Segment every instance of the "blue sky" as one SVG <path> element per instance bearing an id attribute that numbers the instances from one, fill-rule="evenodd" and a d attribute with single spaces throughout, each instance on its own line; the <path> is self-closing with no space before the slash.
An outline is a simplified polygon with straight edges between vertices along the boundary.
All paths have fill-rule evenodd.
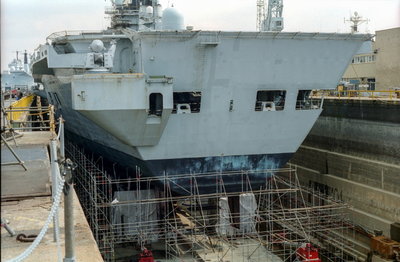
<path id="1" fill-rule="evenodd" d="M 1 62 L 2 70 L 7 69 L 7 65 L 15 56 L 15 50 L 32 52 L 39 44 L 44 43 L 47 36 L 54 32 L 66 30 L 86 30 L 103 29 L 107 27 L 109 22 L 104 16 L 104 7 L 110 5 L 110 0 L 1 0 Z M 349 32 L 349 24 L 344 24 L 344 18 L 349 18 L 351 12 L 357 11 L 361 15 L 369 19 L 369 23 L 361 26 L 361 31 L 373 33 L 377 30 L 381 30 L 400 26 L 400 0 L 284 0 L 284 7 L 285 31 L 323 32 Z M 221 30 L 233 30 L 254 31 L 256 27 L 256 0 L 160 0 L 164 8 L 172 3 L 185 16 L 185 25 L 192 25 L 196 29 Z"/>

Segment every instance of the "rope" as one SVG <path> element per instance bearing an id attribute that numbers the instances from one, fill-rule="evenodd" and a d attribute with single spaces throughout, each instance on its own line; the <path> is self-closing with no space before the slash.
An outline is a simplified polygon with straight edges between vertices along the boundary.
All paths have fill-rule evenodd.
<path id="1" fill-rule="evenodd" d="M 46 114 L 50 112 L 51 111 L 42 111 L 44 112 L 36 113 L 32 113 L 26 114 L 29 116 L 36 116 Z M 35 111 L 37 110 L 33 110 L 31 111 Z"/>
<path id="2" fill-rule="evenodd" d="M 65 180 L 61 177 L 58 185 L 55 198 L 51 208 L 51 210 L 43 227 L 38 235 L 32 244 L 20 255 L 10 260 L 7 260 L 7 262 L 19 262 L 27 258 L 37 247 L 43 238 L 47 231 L 50 224 L 60 205 L 61 193 L 62 195 Z"/>

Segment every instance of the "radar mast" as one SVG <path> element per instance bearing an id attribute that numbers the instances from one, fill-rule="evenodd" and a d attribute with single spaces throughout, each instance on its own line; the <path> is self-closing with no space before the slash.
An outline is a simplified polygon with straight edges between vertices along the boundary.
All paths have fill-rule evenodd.
<path id="1" fill-rule="evenodd" d="M 359 15 L 357 11 L 355 11 L 353 15 L 354 16 L 351 16 L 349 20 L 345 20 L 345 22 L 349 22 L 352 23 L 351 28 L 351 32 L 352 34 L 360 32 L 358 30 L 358 26 L 363 23 L 369 21 L 369 19 L 363 19 L 363 17 Z"/>
<path id="2" fill-rule="evenodd" d="M 143 31 L 156 30 L 160 29 L 161 25 L 160 21 L 161 21 L 162 8 L 158 0 L 111 0 L 112 7 L 106 8 L 105 13 L 111 16 L 111 28 L 130 28 L 137 31 Z"/>

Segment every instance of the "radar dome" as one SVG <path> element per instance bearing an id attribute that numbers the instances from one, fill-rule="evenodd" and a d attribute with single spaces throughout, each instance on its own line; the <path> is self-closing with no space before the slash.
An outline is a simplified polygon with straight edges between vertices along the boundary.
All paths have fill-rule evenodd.
<path id="1" fill-rule="evenodd" d="M 151 6 L 147 6 L 146 9 L 146 14 L 151 15 L 153 14 L 153 7 Z"/>
<path id="2" fill-rule="evenodd" d="M 91 51 L 98 53 L 104 51 L 105 49 L 104 44 L 101 40 L 95 39 L 97 40 L 93 40 L 89 47 Z"/>
<path id="3" fill-rule="evenodd" d="M 165 30 L 184 30 L 184 19 L 182 15 L 174 8 L 172 7 L 168 7 L 170 8 L 166 8 L 163 12 L 162 21 L 162 29 Z"/>

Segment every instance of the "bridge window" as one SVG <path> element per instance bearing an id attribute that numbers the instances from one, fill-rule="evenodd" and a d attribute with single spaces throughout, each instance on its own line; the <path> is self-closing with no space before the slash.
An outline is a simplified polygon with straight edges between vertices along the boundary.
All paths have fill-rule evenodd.
<path id="1" fill-rule="evenodd" d="M 282 90 L 272 90 L 270 91 L 258 91 L 257 94 L 255 106 L 255 111 L 280 111 L 284 110 L 286 91 Z"/>
<path id="2" fill-rule="evenodd" d="M 163 97 L 161 93 L 151 93 L 149 97 L 149 110 L 148 114 L 151 115 L 160 116 L 162 115 L 163 107 Z"/>
<path id="3" fill-rule="evenodd" d="M 312 96 L 312 90 L 299 90 L 296 103 L 296 110 L 306 110 L 319 109 L 321 105 L 321 99 L 313 99 Z"/>
<path id="4" fill-rule="evenodd" d="M 201 92 L 174 92 L 173 95 L 174 108 L 172 112 L 172 113 L 183 114 L 194 113 L 198 113 L 200 112 L 201 100 Z"/>

